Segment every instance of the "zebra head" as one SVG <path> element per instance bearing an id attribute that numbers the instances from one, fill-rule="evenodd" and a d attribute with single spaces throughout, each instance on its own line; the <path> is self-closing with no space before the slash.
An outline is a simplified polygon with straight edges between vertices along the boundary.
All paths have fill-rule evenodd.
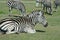
<path id="1" fill-rule="evenodd" d="M 28 16 L 32 18 L 34 23 L 40 23 L 45 27 L 49 26 L 48 25 L 48 23 L 44 15 L 44 12 L 40 10 L 35 10 L 37 11 L 33 11 L 32 14 L 31 14 Z"/>
<path id="2" fill-rule="evenodd" d="M 44 15 L 44 12 L 43 11 L 39 11 L 37 14 L 37 21 L 43 25 L 45 27 L 49 26 L 48 25 L 48 23 Z"/>

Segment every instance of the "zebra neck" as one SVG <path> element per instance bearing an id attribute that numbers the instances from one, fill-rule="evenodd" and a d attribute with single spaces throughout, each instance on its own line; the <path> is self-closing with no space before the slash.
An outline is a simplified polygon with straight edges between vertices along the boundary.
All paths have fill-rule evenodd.
<path id="1" fill-rule="evenodd" d="M 38 23 L 36 18 L 32 18 L 32 22 L 34 26 Z"/>

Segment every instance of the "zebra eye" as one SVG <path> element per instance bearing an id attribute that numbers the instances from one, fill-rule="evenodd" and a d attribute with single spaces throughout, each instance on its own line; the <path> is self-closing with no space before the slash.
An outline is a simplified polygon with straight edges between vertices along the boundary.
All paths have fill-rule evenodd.
<path id="1" fill-rule="evenodd" d="M 36 14 L 39 15 L 41 14 Z"/>

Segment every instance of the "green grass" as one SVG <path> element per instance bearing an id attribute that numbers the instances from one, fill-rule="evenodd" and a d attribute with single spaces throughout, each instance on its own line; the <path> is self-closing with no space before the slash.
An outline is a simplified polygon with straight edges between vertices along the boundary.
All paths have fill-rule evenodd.
<path id="1" fill-rule="evenodd" d="M 0 40 L 60 40 L 60 8 L 57 9 L 57 12 L 52 12 L 53 14 L 52 16 L 46 14 L 45 15 L 48 22 L 48 27 L 46 28 L 43 27 L 41 24 L 38 24 L 35 27 L 36 30 L 44 31 L 43 32 L 37 32 L 35 34 L 29 34 L 29 33 L 20 33 L 20 34 L 5 34 L 5 35 L 0 34 Z M 0 21 L 2 18 L 5 18 L 8 17 L 9 14 L 9 12 L 8 12 L 8 7 L 7 7 L 7 4 L 2 2 L 2 3 L 0 3 Z M 36 9 L 41 9 L 41 8 L 37 8 L 35 7 L 35 3 L 28 3 L 29 4 L 25 3 L 24 5 L 26 6 L 26 11 L 28 15 L 34 9 L 36 10 Z M 13 10 L 13 13 L 12 13 L 13 15 L 19 15 L 20 14 L 19 11 L 16 10 Z M 2 0 L 0 0 L 1 2 Z M 3 1 L 4 1 L 4 0 Z M 45 31 L 45 32 L 44 32 Z"/>

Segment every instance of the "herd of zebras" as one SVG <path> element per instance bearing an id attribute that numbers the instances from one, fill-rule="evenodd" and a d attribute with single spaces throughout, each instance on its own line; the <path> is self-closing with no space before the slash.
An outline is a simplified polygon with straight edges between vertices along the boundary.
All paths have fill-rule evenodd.
<path id="1" fill-rule="evenodd" d="M 42 9 L 47 11 L 45 12 L 48 13 L 50 15 L 52 15 L 53 10 L 53 6 L 55 8 L 55 12 L 58 7 L 59 5 L 60 7 L 60 0 L 36 0 L 36 7 L 40 6 L 38 5 L 41 4 Z"/>
<path id="2" fill-rule="evenodd" d="M 8 5 L 10 14 L 9 15 L 11 16 L 13 15 L 11 15 L 12 11 L 13 8 L 21 11 L 21 15 L 23 16 L 14 16 L 12 17 L 14 18 L 7 18 L 0 20 L 0 32 L 5 34 L 18 33 L 22 32 L 31 33 L 35 33 L 36 31 L 34 28 L 34 26 L 38 23 L 42 24 L 45 28 L 46 27 L 48 26 L 48 23 L 44 15 L 44 11 L 42 11 L 46 8 L 46 12 L 50 14 L 51 15 L 52 15 L 51 11 L 52 12 L 51 4 L 51 0 L 36 0 L 36 4 L 37 8 L 39 4 L 40 3 L 43 9 L 43 10 L 37 10 L 33 11 L 29 14 L 27 16 L 25 6 L 21 1 L 17 0 L 8 0 Z M 57 8 L 57 7 L 60 3 L 60 2 L 56 0 L 54 1 L 55 5 L 55 8 Z"/>

